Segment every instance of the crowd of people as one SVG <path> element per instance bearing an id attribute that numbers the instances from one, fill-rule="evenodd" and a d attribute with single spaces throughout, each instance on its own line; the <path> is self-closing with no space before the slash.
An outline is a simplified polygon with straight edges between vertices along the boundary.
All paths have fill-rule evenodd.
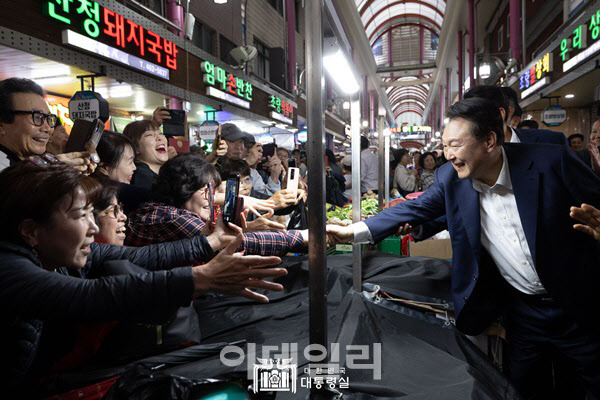
<path id="1" fill-rule="evenodd" d="M 13 78 L 0 82 L 0 298 L 7 326 L 2 331 L 2 374 L 7 392 L 18 387 L 23 396 L 43 394 L 39 380 L 85 364 L 103 351 L 102 341 L 115 325 L 136 322 L 167 324 L 169 317 L 210 291 L 267 302 L 269 297 L 255 290 L 280 291 L 283 286 L 271 280 L 287 274 L 279 265 L 282 255 L 306 251 L 309 238 L 307 226 L 295 222 L 294 214 L 303 212 L 308 186 L 306 153 L 256 142 L 254 137 L 230 122 L 219 127 L 221 140 L 208 155 L 196 148 L 187 154 L 176 154 L 159 128 L 169 116 L 164 108 L 157 108 L 151 119 L 131 122 L 122 133 L 104 132 L 93 154 L 88 151 L 64 153 L 67 137 L 58 117 L 50 112 L 41 87 L 30 80 Z M 443 134 L 444 155 L 429 152 L 410 154 L 403 149 L 393 151 L 393 184 L 403 195 L 420 190 L 426 193 L 417 200 L 387 210 L 355 227 L 327 227 L 327 243 L 377 241 L 410 223 L 425 236 L 449 228 L 456 260 L 453 288 L 458 328 L 472 334 L 481 331 L 492 317 L 489 289 L 492 281 L 499 300 L 509 292 L 514 332 L 521 332 L 516 353 L 525 352 L 532 321 L 544 325 L 555 320 L 547 314 L 533 318 L 527 310 L 551 296 L 553 311 L 570 322 L 565 328 L 583 332 L 566 338 L 564 330 L 552 331 L 558 348 L 579 361 L 568 348 L 575 340 L 598 355 L 600 341 L 588 331 L 592 288 L 598 275 L 593 266 L 598 261 L 600 230 L 600 182 L 594 172 L 600 158 L 596 147 L 590 146 L 588 166 L 568 149 L 563 134 L 518 130 L 516 107 L 497 87 L 475 87 L 448 111 L 450 120 Z M 349 156 L 340 158 L 327 149 L 327 181 L 347 202 L 350 198 L 352 162 Z M 361 138 L 361 193 L 378 190 L 379 157 L 370 150 L 368 138 Z M 243 203 L 238 225 L 224 222 L 220 208 L 225 204 L 226 178 L 238 175 Z M 590 393 L 597 393 L 600 363 L 596 355 L 581 362 L 579 371 Z M 533 364 L 511 357 L 511 378 L 526 393 Z M 297 191 L 286 188 L 290 162 L 301 174 Z M 89 323 L 115 322 L 95 330 L 94 343 L 90 346 Z M 553 252 L 565 246 L 572 248 L 573 258 Z M 493 274 L 478 265 L 496 264 L 500 273 Z M 600 140 L 597 121 L 593 140 Z"/>

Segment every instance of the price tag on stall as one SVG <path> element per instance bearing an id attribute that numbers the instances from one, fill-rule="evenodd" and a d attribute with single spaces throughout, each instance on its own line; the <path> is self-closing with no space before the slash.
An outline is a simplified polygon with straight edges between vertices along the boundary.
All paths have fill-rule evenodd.
<path id="1" fill-rule="evenodd" d="M 70 117 L 72 120 L 81 119 L 91 121 L 95 119 L 99 119 L 106 123 L 109 117 L 109 106 L 107 101 L 98 93 L 90 91 L 77 91 L 69 101 L 69 107 Z"/>

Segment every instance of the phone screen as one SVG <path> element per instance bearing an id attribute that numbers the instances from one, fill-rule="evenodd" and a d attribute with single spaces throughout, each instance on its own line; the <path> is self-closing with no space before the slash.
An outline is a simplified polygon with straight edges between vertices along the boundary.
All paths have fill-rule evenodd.
<path id="1" fill-rule="evenodd" d="M 227 179 L 226 185 L 225 200 L 223 212 L 223 221 L 226 223 L 231 222 L 235 222 L 236 218 L 236 204 L 238 196 L 239 190 L 239 177 L 231 177 Z"/>
<path id="2" fill-rule="evenodd" d="M 292 158 L 290 160 L 289 158 L 288 165 L 290 167 L 296 167 L 296 159 Z"/>

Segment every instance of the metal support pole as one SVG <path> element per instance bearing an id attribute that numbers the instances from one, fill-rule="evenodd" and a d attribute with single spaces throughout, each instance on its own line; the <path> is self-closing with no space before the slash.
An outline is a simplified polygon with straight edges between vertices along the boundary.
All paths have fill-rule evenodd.
<path id="1" fill-rule="evenodd" d="M 378 183 L 378 207 L 379 211 L 383 211 L 384 201 L 384 194 L 386 189 L 384 181 L 385 175 L 385 155 L 384 142 L 383 131 L 384 121 L 385 121 L 383 116 L 379 116 L 377 125 L 378 131 L 378 162 L 379 166 Z"/>
<path id="2" fill-rule="evenodd" d="M 296 89 L 296 79 L 295 75 L 296 57 L 296 41 L 295 34 L 296 36 L 295 15 L 295 5 L 294 0 L 286 0 L 287 24 L 287 36 L 288 58 L 288 63 L 289 89 L 293 91 Z"/>
<path id="3" fill-rule="evenodd" d="M 388 66 L 392 67 L 393 65 L 392 52 L 392 33 L 393 29 L 390 29 L 388 32 L 388 38 L 387 36 L 388 42 Z M 394 78 L 394 72 L 391 72 L 391 79 L 393 82 Z"/>
<path id="4" fill-rule="evenodd" d="M 325 227 L 326 215 L 324 149 L 323 96 L 322 33 L 322 0 L 307 1 L 305 5 L 306 16 L 305 20 L 306 34 L 306 92 L 307 116 L 308 150 L 307 154 L 310 167 L 308 174 L 309 185 L 312 188 L 308 195 L 309 254 L 308 258 L 309 268 L 309 319 L 310 341 L 311 345 L 320 345 L 327 348 L 327 298 L 325 288 L 327 259 L 326 258 L 326 244 Z M 316 398 L 322 391 L 317 389 L 313 386 L 311 390 L 311 397 Z"/>
<path id="5" fill-rule="evenodd" d="M 351 102 L 351 120 L 352 174 L 352 215 L 353 223 L 361 222 L 361 181 L 360 177 L 361 169 L 361 150 L 360 146 L 361 136 L 361 109 L 358 94 Z M 353 244 L 353 290 L 357 292 L 362 292 L 362 248 L 360 244 Z"/>
<path id="6" fill-rule="evenodd" d="M 468 50 L 469 56 L 469 76 L 470 88 L 473 88 L 475 85 L 475 72 L 474 74 L 475 66 L 475 48 L 474 15 L 474 0 L 469 0 L 468 5 L 468 12 L 469 46 Z"/>
<path id="7" fill-rule="evenodd" d="M 526 12 L 525 1 L 521 1 L 521 32 L 522 54 L 522 64 L 520 65 L 525 65 L 527 60 L 527 48 L 525 38 L 526 40 Z M 517 69 L 519 68 L 518 66 Z"/>
<path id="8" fill-rule="evenodd" d="M 450 106 L 451 102 L 451 68 L 447 67 L 449 68 L 446 68 L 446 87 L 445 102 L 446 108 Z"/>
<path id="9" fill-rule="evenodd" d="M 510 20 L 510 48 L 512 52 L 512 57 L 517 60 L 517 65 L 522 64 L 521 35 L 521 0 L 510 0 L 509 6 Z"/>
<path id="10" fill-rule="evenodd" d="M 462 100 L 463 90 L 463 35 L 462 30 L 458 30 L 458 43 L 457 41 L 458 48 L 458 72 L 457 70 L 458 78 L 458 97 L 459 101 Z"/>
<path id="11" fill-rule="evenodd" d="M 439 128 L 440 132 L 442 130 L 444 114 L 445 114 L 445 110 L 444 91 L 444 85 L 440 85 L 439 98 L 440 103 L 439 120 Z"/>
<path id="12" fill-rule="evenodd" d="M 384 137 L 385 142 L 384 145 L 384 169 L 385 199 L 385 205 L 389 207 L 390 201 L 390 189 L 389 191 L 390 185 L 390 162 L 389 158 L 390 154 L 390 138 L 389 134 Z"/>
<path id="13" fill-rule="evenodd" d="M 423 26 L 419 26 L 419 64 L 423 65 L 424 51 L 424 31 Z M 422 77 L 422 70 L 419 70 L 419 77 Z"/>

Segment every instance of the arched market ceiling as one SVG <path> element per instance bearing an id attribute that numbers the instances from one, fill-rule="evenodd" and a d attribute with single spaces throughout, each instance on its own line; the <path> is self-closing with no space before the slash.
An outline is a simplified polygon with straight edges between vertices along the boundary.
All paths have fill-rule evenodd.
<path id="1" fill-rule="evenodd" d="M 376 60 L 378 67 L 387 66 L 394 65 L 415 65 L 435 61 L 438 40 L 446 7 L 446 2 L 442 0 L 355 0 L 356 5 Z M 415 85 L 386 87 L 386 91 L 391 106 L 396 117 L 406 114 L 417 114 L 422 116 L 429 91 L 429 84 L 415 81 Z M 381 74 L 382 82 L 388 82 L 431 79 L 433 70 L 414 70 L 409 71 Z M 420 48 L 420 30 L 423 30 L 423 49 Z M 391 37 L 391 43 L 387 42 Z"/>

